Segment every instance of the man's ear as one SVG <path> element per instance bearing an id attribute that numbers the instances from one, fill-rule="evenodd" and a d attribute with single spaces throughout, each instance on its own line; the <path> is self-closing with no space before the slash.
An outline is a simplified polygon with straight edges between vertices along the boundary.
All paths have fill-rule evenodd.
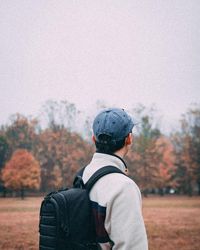
<path id="1" fill-rule="evenodd" d="M 133 137 L 132 133 L 129 133 L 128 136 L 127 136 L 125 141 L 126 145 L 131 145 L 133 141 Z"/>
<path id="2" fill-rule="evenodd" d="M 95 144 L 96 140 L 94 134 L 92 137 L 92 140 Z"/>

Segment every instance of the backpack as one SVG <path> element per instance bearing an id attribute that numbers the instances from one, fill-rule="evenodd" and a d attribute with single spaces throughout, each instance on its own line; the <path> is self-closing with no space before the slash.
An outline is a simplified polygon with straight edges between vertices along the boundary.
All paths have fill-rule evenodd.
<path id="1" fill-rule="evenodd" d="M 41 204 L 40 210 L 39 233 L 39 250 L 94 250 L 99 249 L 96 239 L 94 221 L 90 202 L 89 193 L 95 183 L 102 177 L 111 173 L 120 173 L 124 174 L 122 171 L 115 167 L 111 166 L 106 166 L 95 172 L 90 178 L 86 184 L 83 183 L 82 176 L 84 168 L 78 172 L 74 180 L 73 187 L 49 193 L 44 199 Z"/>

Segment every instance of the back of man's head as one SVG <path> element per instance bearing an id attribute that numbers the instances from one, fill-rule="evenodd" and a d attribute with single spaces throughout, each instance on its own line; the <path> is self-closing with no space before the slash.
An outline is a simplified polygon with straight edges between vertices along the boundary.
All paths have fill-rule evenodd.
<path id="1" fill-rule="evenodd" d="M 122 109 L 119 109 L 115 108 L 113 109 L 108 109 L 104 110 L 98 114 L 94 120 L 93 125 L 93 130 L 97 152 L 104 153 L 114 153 L 124 147 L 126 137 L 131 133 L 134 126 L 135 125 L 131 117 Z"/>

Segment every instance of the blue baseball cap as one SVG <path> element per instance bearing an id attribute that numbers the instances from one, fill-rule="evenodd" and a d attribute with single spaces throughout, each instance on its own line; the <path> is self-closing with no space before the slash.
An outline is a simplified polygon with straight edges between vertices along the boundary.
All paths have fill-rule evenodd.
<path id="1" fill-rule="evenodd" d="M 119 141 L 123 139 L 130 133 L 131 133 L 133 128 L 135 124 L 133 120 L 123 109 L 114 108 L 112 109 L 108 109 L 104 110 L 98 114 L 94 120 L 93 125 L 93 129 L 94 135 L 96 140 L 99 141 L 98 139 L 100 135 L 106 135 L 110 136 L 112 141 L 114 142 Z"/>

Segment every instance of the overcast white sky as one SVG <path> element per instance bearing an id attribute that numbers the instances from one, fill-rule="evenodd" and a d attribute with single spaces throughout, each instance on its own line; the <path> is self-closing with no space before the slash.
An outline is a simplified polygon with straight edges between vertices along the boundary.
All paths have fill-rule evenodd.
<path id="1" fill-rule="evenodd" d="M 65 1 L 37 0 L 18 0 L 6 1 L 0 0 L 0 124 L 7 122 L 10 115 L 17 112 L 27 115 L 37 115 L 42 105 L 47 99 L 67 100 L 76 104 L 77 108 L 87 112 L 92 109 L 97 99 L 104 100 L 109 105 L 130 109 L 137 103 L 142 103 L 148 107 L 154 102 L 163 116 L 163 121 L 171 126 L 180 118 L 180 114 L 184 112 L 192 102 L 200 102 L 200 0 L 143 0 L 69 0 Z"/>

